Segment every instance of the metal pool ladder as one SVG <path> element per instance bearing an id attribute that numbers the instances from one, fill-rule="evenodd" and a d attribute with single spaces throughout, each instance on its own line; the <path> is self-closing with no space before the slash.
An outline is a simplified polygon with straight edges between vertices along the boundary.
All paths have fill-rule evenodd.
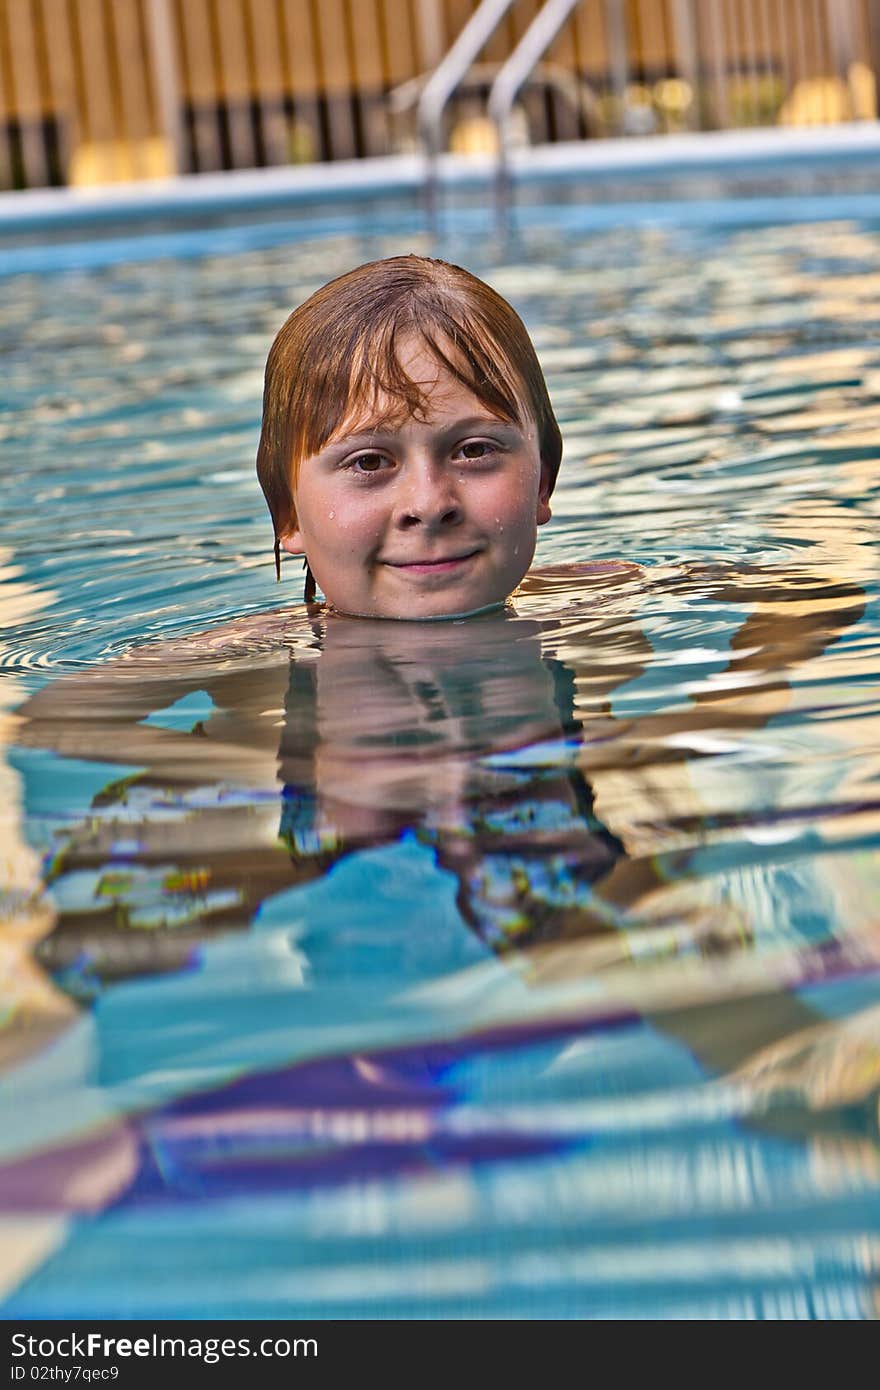
<path id="1" fill-rule="evenodd" d="M 417 113 L 418 130 L 427 161 L 424 190 L 428 218 L 432 231 L 437 231 L 439 219 L 440 161 L 444 115 L 449 102 L 484 46 L 516 0 L 482 0 L 479 5 L 429 79 L 420 96 Z M 511 115 L 516 97 L 567 19 L 581 0 L 546 0 L 494 80 L 489 93 L 488 114 L 497 131 L 498 152 L 493 182 L 497 226 L 502 233 L 508 229 L 512 187 L 511 160 Z"/>

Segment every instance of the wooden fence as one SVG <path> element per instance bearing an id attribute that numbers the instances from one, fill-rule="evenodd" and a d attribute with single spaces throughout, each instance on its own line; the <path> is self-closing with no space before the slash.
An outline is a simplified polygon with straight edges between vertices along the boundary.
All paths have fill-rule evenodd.
<path id="1" fill-rule="evenodd" d="M 477 0 L 0 0 L 0 188 L 137 179 L 184 172 L 279 165 L 394 153 L 415 147 L 414 106 L 422 83 L 475 7 Z M 879 0 L 583 0 L 525 92 L 519 115 L 523 140 L 543 141 L 691 129 L 876 119 L 875 74 L 880 46 Z M 517 0 L 451 110 L 448 138 L 454 149 L 481 148 L 492 140 L 483 115 L 487 84 L 539 7 L 540 0 Z"/>

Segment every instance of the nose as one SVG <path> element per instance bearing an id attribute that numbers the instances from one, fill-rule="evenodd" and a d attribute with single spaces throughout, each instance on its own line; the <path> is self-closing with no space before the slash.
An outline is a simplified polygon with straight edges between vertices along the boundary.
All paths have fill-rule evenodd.
<path id="1" fill-rule="evenodd" d="M 412 468 L 398 501 L 396 524 L 401 529 L 412 529 L 419 526 L 434 530 L 445 529 L 457 525 L 463 518 L 464 512 L 453 480 L 445 469 L 429 463 Z"/>

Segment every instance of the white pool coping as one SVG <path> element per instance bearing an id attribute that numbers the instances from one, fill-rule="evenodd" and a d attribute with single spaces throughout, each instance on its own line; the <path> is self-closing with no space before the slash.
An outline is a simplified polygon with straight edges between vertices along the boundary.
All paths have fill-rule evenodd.
<path id="1" fill-rule="evenodd" d="M 179 176 L 169 179 L 79 188 L 29 190 L 0 194 L 0 233 L 161 216 L 181 216 L 307 203 L 353 201 L 395 193 L 416 192 L 424 185 L 427 163 L 422 155 L 412 154 L 299 166 Z M 861 122 L 831 127 L 712 132 L 570 142 L 526 148 L 514 153 L 512 174 L 521 183 L 555 179 L 590 179 L 623 180 L 642 174 L 657 178 L 699 172 L 731 172 L 775 164 L 806 166 L 880 161 L 880 122 Z M 490 185 L 496 166 L 494 157 L 445 154 L 439 161 L 440 182 L 449 186 Z"/>

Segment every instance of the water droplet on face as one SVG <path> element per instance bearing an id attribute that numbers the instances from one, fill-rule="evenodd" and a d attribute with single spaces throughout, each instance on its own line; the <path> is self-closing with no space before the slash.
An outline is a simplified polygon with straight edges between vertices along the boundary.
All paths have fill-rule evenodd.
<path id="1" fill-rule="evenodd" d="M 335 517 L 335 512 L 331 510 L 331 511 L 328 512 L 328 519 L 333 520 Z"/>

